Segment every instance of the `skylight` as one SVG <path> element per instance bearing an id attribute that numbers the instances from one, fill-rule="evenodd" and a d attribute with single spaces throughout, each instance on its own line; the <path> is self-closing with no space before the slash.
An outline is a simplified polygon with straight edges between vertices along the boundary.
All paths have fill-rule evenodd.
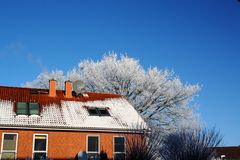
<path id="1" fill-rule="evenodd" d="M 88 110 L 90 116 L 110 116 L 110 115 L 107 109 L 105 108 L 99 108 L 89 107 Z"/>
<path id="2" fill-rule="evenodd" d="M 89 111 L 90 116 L 98 116 L 99 114 L 97 110 L 97 108 L 88 108 L 88 113 Z"/>
<path id="3" fill-rule="evenodd" d="M 100 116 L 110 116 L 110 115 L 107 109 L 105 108 L 98 108 L 98 113 L 99 111 Z"/>
<path id="4" fill-rule="evenodd" d="M 33 103 L 21 102 L 17 102 L 16 109 L 17 116 L 18 115 L 39 115 L 39 104 L 37 103 Z"/>

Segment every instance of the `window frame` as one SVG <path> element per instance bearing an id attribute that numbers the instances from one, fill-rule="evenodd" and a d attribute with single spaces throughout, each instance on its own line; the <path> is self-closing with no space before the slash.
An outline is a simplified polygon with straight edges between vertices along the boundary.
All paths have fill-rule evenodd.
<path id="1" fill-rule="evenodd" d="M 32 116 L 33 115 L 40 116 L 40 104 L 36 102 L 26 102 L 18 101 L 20 102 L 16 102 L 16 115 L 19 116 L 23 116 L 21 115 L 28 116 Z M 18 103 L 26 103 L 27 107 L 27 114 L 19 114 L 18 111 Z M 30 114 L 30 104 L 38 104 L 38 114 Z"/>
<path id="2" fill-rule="evenodd" d="M 32 159 L 34 159 L 34 153 L 46 153 L 46 156 L 48 156 L 48 134 L 35 133 L 34 135 L 33 133 L 33 142 L 32 155 Z M 35 137 L 38 136 L 46 136 L 46 151 L 35 151 Z"/>
<path id="3" fill-rule="evenodd" d="M 17 158 L 17 154 L 18 144 L 18 133 L 10 132 L 3 132 L 2 134 L 1 149 L 0 155 L 0 159 L 2 159 L 2 154 L 5 153 L 15 153 L 15 160 Z M 4 139 L 4 135 L 7 134 L 16 135 L 16 143 L 15 150 L 3 150 Z"/>
<path id="4" fill-rule="evenodd" d="M 92 154 L 92 153 L 95 154 L 93 153 L 100 155 L 100 135 L 92 134 L 90 134 L 85 137 L 87 137 L 86 140 L 86 153 L 89 154 L 89 153 Z M 88 141 L 89 137 L 97 137 L 98 139 L 98 151 L 96 151 L 98 152 L 88 151 Z"/>
<path id="5" fill-rule="evenodd" d="M 115 159 L 115 154 L 125 154 L 125 160 L 126 160 L 126 137 L 124 136 L 113 136 L 113 159 Z M 115 138 L 120 138 L 118 137 L 123 138 L 124 138 L 124 152 L 115 152 Z"/>

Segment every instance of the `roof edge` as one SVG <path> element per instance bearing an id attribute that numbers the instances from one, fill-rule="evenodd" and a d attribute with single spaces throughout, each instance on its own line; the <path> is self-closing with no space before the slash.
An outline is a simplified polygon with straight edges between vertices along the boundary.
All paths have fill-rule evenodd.
<path id="1" fill-rule="evenodd" d="M 6 126 L 0 125 L 0 129 L 9 129 L 26 130 L 35 130 L 52 131 L 64 131 L 81 132 L 101 132 L 118 133 L 130 133 L 134 134 L 134 133 L 138 134 L 143 133 L 148 130 L 146 129 L 127 129 L 109 128 L 91 128 L 85 127 L 79 128 L 69 127 L 63 128 L 57 127 L 53 128 L 45 127 L 37 127 L 19 126 Z"/>
<path id="2" fill-rule="evenodd" d="M 15 89 L 21 89 L 36 90 L 43 90 L 45 91 L 50 89 L 48 88 L 38 88 L 26 87 L 22 87 L 8 86 L 0 86 L 0 88 L 4 88 Z M 124 97 L 124 95 L 115 93 L 107 92 L 96 92 L 86 91 L 82 93 L 91 94 L 100 94 L 111 95 L 115 95 L 120 97 Z M 55 91 L 61 92 L 65 92 L 65 90 L 63 89 L 58 89 Z"/>

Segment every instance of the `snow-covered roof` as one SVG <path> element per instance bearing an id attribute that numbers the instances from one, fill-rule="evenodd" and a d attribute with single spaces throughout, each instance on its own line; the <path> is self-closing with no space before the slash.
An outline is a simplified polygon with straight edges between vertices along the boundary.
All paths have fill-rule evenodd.
<path id="1" fill-rule="evenodd" d="M 115 94 L 100 93 L 86 92 L 85 96 L 69 98 L 64 98 L 64 91 L 60 90 L 57 91 L 57 97 L 49 97 L 48 90 L 40 89 L 23 88 L 9 87 L 0 87 L 0 127 L 14 127 L 37 128 L 60 129 L 71 129 L 78 130 L 76 129 L 101 130 L 117 131 L 128 130 L 134 130 L 139 129 L 140 126 L 146 128 L 145 122 L 134 108 L 123 96 Z M 16 111 L 16 102 L 32 102 L 39 103 L 40 107 L 40 116 L 34 115 L 29 116 L 25 115 L 17 115 L 15 111 Z M 90 116 L 87 107 L 102 108 L 107 109 L 111 116 Z"/>

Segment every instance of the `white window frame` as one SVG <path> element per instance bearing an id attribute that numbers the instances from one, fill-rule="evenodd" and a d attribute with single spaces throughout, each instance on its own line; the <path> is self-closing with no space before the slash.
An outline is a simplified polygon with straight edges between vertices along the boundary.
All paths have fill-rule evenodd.
<path id="1" fill-rule="evenodd" d="M 48 134 L 44 134 L 37 133 L 33 134 L 33 141 L 32 156 L 32 160 L 34 157 L 34 153 L 46 153 L 46 156 L 48 156 Z M 35 151 L 35 136 L 46 136 L 46 151 Z"/>
<path id="2" fill-rule="evenodd" d="M 87 135 L 86 142 L 86 148 L 87 154 L 90 153 L 96 153 L 100 155 L 100 135 L 99 135 L 89 134 L 91 135 Z M 88 150 L 88 138 L 91 137 L 98 137 L 98 151 L 97 152 L 89 151 Z"/>
<path id="3" fill-rule="evenodd" d="M 123 154 L 124 153 L 125 155 L 125 160 L 126 158 L 126 137 L 124 136 L 113 136 L 113 160 L 115 158 L 115 154 Z M 115 138 L 119 138 L 120 137 L 124 138 L 124 152 L 120 152 L 115 152 Z"/>
<path id="4" fill-rule="evenodd" d="M 18 133 L 8 132 L 3 132 L 2 135 L 1 150 L 0 155 L 0 159 L 2 159 L 2 153 L 8 153 L 6 152 L 15 153 L 15 160 L 17 157 L 17 153 L 18 139 Z M 16 143 L 15 150 L 10 150 L 4 151 L 3 148 L 4 140 L 4 136 L 5 134 L 9 134 L 16 135 Z"/>

